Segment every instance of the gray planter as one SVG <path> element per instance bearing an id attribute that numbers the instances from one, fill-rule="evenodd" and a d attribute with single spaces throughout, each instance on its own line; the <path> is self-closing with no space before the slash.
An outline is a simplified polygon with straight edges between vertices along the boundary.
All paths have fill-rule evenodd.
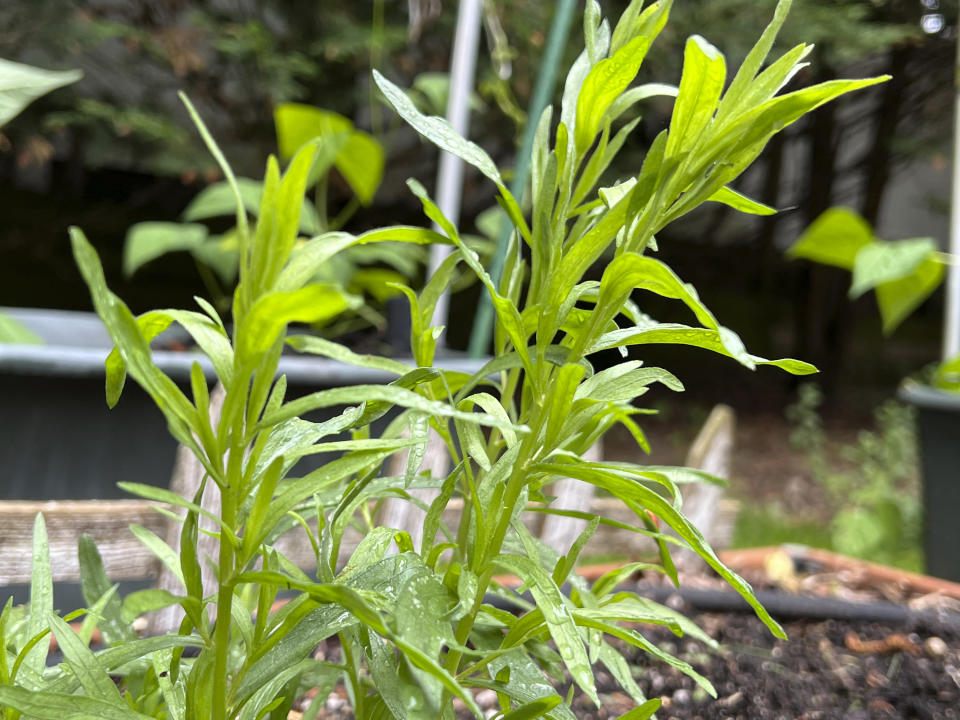
<path id="1" fill-rule="evenodd" d="M 960 513 L 960 394 L 947 392 L 926 386 L 911 384 L 901 389 L 899 397 L 917 408 L 923 480 L 924 536 L 925 570 L 928 574 L 955 581 L 960 581 L 960 523 L 957 518 Z"/>
<path id="2" fill-rule="evenodd" d="M 107 499 L 125 496 L 115 485 L 120 481 L 133 481 L 166 487 L 169 483 L 175 455 L 175 442 L 168 434 L 164 418 L 149 398 L 134 382 L 129 382 L 119 403 L 112 411 L 107 409 L 104 397 L 104 360 L 113 344 L 99 319 L 93 313 L 0 308 L 44 338 L 45 345 L 0 345 L 0 466 L 4 471 L 3 496 L 7 499 Z M 288 398 L 327 387 L 391 381 L 393 375 L 312 356 L 283 356 L 278 370 L 288 378 Z M 209 380 L 215 378 L 211 364 L 199 353 L 155 349 L 154 362 L 186 389 L 192 364 L 199 360 Z M 438 363 L 447 368 L 474 373 L 483 362 L 450 356 Z M 155 344 L 159 349 L 169 337 L 164 333 Z"/>

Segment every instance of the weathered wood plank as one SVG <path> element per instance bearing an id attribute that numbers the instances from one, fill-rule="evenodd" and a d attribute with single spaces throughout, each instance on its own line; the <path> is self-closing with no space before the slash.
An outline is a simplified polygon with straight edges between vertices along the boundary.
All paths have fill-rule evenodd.
<path id="1" fill-rule="evenodd" d="M 162 537 L 166 530 L 166 518 L 153 509 L 153 502 L 138 500 L 106 500 L 78 501 L 74 500 L 28 501 L 0 501 L 0 585 L 29 584 L 32 567 L 32 530 L 37 512 L 44 515 L 50 544 L 51 562 L 54 580 L 70 582 L 79 580 L 77 545 L 80 536 L 86 532 L 94 538 L 103 560 L 106 573 L 113 580 L 148 579 L 156 576 L 160 565 L 154 555 L 137 540 L 128 529 L 131 524 L 143 525 Z"/>

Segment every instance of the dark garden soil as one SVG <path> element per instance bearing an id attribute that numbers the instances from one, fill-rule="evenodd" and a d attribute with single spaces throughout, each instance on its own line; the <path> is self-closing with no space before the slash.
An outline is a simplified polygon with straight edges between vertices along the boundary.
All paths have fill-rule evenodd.
<path id="1" fill-rule="evenodd" d="M 630 648 L 626 652 L 638 684 L 647 696 L 663 698 L 663 706 L 656 716 L 662 720 L 706 720 L 723 718 L 751 720 L 862 720 L 884 719 L 949 720 L 960 718 L 960 634 L 955 627 L 906 628 L 883 623 L 827 621 L 794 621 L 784 625 L 789 641 L 775 640 L 760 621 L 746 613 L 689 613 L 722 646 L 714 653 L 696 641 L 676 637 L 666 629 L 639 627 L 646 637 L 689 663 L 714 684 L 718 699 L 713 699 L 687 676 Z M 573 711 L 580 720 L 615 719 L 632 707 L 630 700 L 603 669 L 596 670 L 602 706 L 598 710 L 584 694 L 575 695 Z M 352 718 L 344 689 L 337 688 L 318 717 L 328 720 Z M 480 690 L 476 701 L 492 715 L 496 702 L 495 693 Z M 469 718 L 465 711 L 457 717 Z"/>

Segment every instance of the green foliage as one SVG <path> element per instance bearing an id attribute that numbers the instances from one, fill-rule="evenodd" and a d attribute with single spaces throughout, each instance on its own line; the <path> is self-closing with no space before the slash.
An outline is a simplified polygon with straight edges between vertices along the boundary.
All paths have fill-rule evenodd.
<path id="1" fill-rule="evenodd" d="M 281 160 L 288 161 L 308 144 L 316 150 L 307 174 L 305 189 L 314 189 L 314 203 L 300 200 L 298 229 L 303 235 L 320 237 L 343 226 L 360 204 L 369 205 L 383 178 L 384 149 L 371 135 L 355 128 L 348 118 L 330 111 L 299 104 L 288 103 L 279 105 L 275 112 L 277 138 Z M 230 289 L 237 280 L 239 253 L 238 227 L 219 234 L 211 233 L 203 221 L 234 215 L 237 211 L 235 191 L 239 196 L 245 213 L 257 216 L 264 202 L 265 183 L 241 176 L 233 182 L 223 181 L 210 185 L 197 195 L 182 213 L 183 222 L 140 222 L 129 229 L 124 246 L 123 271 L 129 277 L 151 261 L 170 252 L 183 251 L 191 253 L 216 307 L 222 312 L 230 310 Z M 324 323 L 332 321 L 343 312 L 352 311 L 357 321 L 382 326 L 385 321 L 372 306 L 359 302 L 362 296 L 373 304 L 381 303 L 397 292 L 389 284 L 402 283 L 417 272 L 424 253 L 400 243 L 382 243 L 364 248 L 348 242 L 339 253 L 329 255 L 328 262 L 315 264 L 313 281 L 339 288 L 338 312 L 329 314 Z M 354 192 L 354 197 L 335 218 L 328 218 L 328 175 L 335 167 Z M 352 327 L 356 321 L 348 320 L 337 328 L 343 330 Z"/>
<path id="2" fill-rule="evenodd" d="M 0 59 L 0 128 L 12 119 L 34 100 L 56 89 L 78 81 L 83 75 L 78 71 L 50 71 Z M 42 339 L 22 324 L 10 317 L 0 313 L 0 343 L 23 344 L 42 344 Z"/>
<path id="3" fill-rule="evenodd" d="M 56 89 L 77 82 L 83 74 L 78 71 L 50 71 L 0 59 L 0 128 L 17 115 L 34 100 Z"/>
<path id="4" fill-rule="evenodd" d="M 409 183 L 438 232 L 400 227 L 355 235 L 329 230 L 301 244 L 302 200 L 324 144 L 310 141 L 297 152 L 283 174 L 270 158 L 252 227 L 243 208 L 249 197 L 201 123 L 200 131 L 223 170 L 236 204 L 237 285 L 232 297 L 233 330 L 228 334 L 215 309 L 200 301 L 202 312 L 161 310 L 136 317 L 108 287 L 97 255 L 79 228 L 70 231 L 74 255 L 96 308 L 117 346 L 107 360 L 107 399 L 116 403 L 128 374 L 155 400 L 174 437 L 193 452 L 222 503 L 217 516 L 172 491 L 125 483 L 127 491 L 186 510 L 178 554 L 141 529 L 136 532 L 184 581 L 182 590 L 114 600 L 108 587 L 88 613 L 109 630 L 109 648 L 91 653 L 51 615 L 42 525 L 38 523 L 33 602 L 26 621 L 31 639 L 12 650 L 24 658 L 0 689 L 6 716 L 52 717 L 52 707 L 73 703 L 78 715 L 99 717 L 254 718 L 281 716 L 305 687 L 344 682 L 357 718 L 453 720 L 455 699 L 480 718 L 472 689 L 495 690 L 504 718 L 574 718 L 561 688 L 567 677 L 597 704 L 594 663 L 601 662 L 638 706 L 623 717 L 649 718 L 660 703 L 644 697 L 610 637 L 642 650 L 684 672 L 709 693 L 716 692 L 692 667 L 646 640 L 641 626 L 653 623 L 712 642 L 680 614 L 616 586 L 622 575 L 616 572 L 590 585 L 572 573 L 580 550 L 601 522 L 650 536 L 660 547 L 660 564 L 647 566 L 677 580 L 669 547 L 691 548 L 739 592 L 776 636 L 784 635 L 744 581 L 724 566 L 683 514 L 678 482 L 692 474 L 641 465 L 585 460 L 584 453 L 617 421 L 635 430 L 636 398 L 683 387 L 671 373 L 630 360 L 598 372 L 589 357 L 603 349 L 655 343 L 689 344 L 731 357 L 749 368 L 768 362 L 800 375 L 815 370 L 805 362 L 756 358 L 703 304 L 694 289 L 651 255 L 656 231 L 699 204 L 722 195 L 773 134 L 825 101 L 878 80 L 834 82 L 776 96 L 804 53 L 795 51 L 761 70 L 789 3 L 782 3 L 772 24 L 725 92 L 724 56 L 700 37 L 690 40 L 671 127 L 661 133 L 637 174 L 615 188 L 598 188 L 600 174 L 620 145 L 607 142 L 649 45 L 668 19 L 670 0 L 644 8 L 636 0 L 612 30 L 595 3 L 587 4 L 585 49 L 568 76 L 555 133 L 548 110 L 537 135 L 531 212 L 525 215 L 490 156 L 439 118 L 424 116 L 401 90 L 377 73 L 374 80 L 400 115 L 427 138 L 473 165 L 492 181 L 515 230 L 502 282 L 496 284 L 419 182 Z M 377 247 L 384 241 L 453 243 L 455 250 L 419 294 L 408 287 L 416 368 L 358 355 L 327 340 L 286 338 L 288 323 L 324 319 L 337 288 L 313 282 L 318 267 L 354 245 Z M 493 300 L 497 318 L 494 359 L 472 376 L 435 367 L 434 306 L 461 262 L 478 277 Z M 564 555 L 533 538 L 521 520 L 524 512 L 565 513 L 551 504 L 543 487 L 565 477 L 596 486 L 620 501 L 637 517 L 634 525 L 592 516 L 583 535 Z M 274 377 L 286 346 L 396 373 L 391 384 L 327 389 L 287 401 L 285 379 Z M 209 357 L 226 394 L 220 415 L 209 416 L 210 394 L 198 366 L 189 396 L 153 363 L 148 341 L 174 321 L 185 328 Z M 379 501 L 431 488 L 441 491 L 428 507 L 420 547 L 405 533 L 373 523 Z M 176 635 L 124 642 L 133 613 L 175 602 L 187 615 Z M 278 535 L 297 524 L 306 531 L 318 560 L 315 576 L 298 569 L 273 546 Z M 639 311 L 635 289 L 678 301 L 689 310 L 692 325 L 662 324 Z M 505 572 L 518 576 L 536 600 L 513 615 L 487 602 L 488 593 L 511 596 L 496 578 Z M 454 469 L 444 478 L 418 469 L 431 429 L 447 446 Z M 50 629 L 66 637 L 64 665 L 44 670 L 38 644 Z M 107 584 L 91 547 L 81 546 L 87 603 Z M 197 552 L 200 514 L 214 522 L 217 558 L 200 558 Z M 336 634 L 343 652 L 339 663 L 311 659 L 315 644 Z M 301 478 L 294 473 L 300 456 L 335 451 L 342 454 Z M 343 568 L 337 564 L 346 529 L 353 525 L 365 536 Z M 459 527 L 446 527 L 441 511 L 454 495 L 465 504 Z M 407 471 L 396 477 L 384 469 L 387 458 L 408 450 Z M 200 572 L 209 561 L 217 590 L 205 596 Z M 319 424 L 302 417 L 320 408 L 342 408 Z M 104 680 L 117 675 L 124 694 L 119 703 Z M 387 428 L 375 437 L 370 424 L 393 410 Z M 271 609 L 280 590 L 295 592 L 285 607 Z M 612 248 L 597 281 L 587 274 Z M 613 78 L 622 95 L 612 97 L 602 78 Z M 199 654 L 186 658 L 183 646 L 198 646 Z"/>
<path id="5" fill-rule="evenodd" d="M 913 409 L 891 400 L 876 408 L 874 419 L 875 429 L 859 431 L 855 442 L 841 445 L 830 441 L 817 410 L 823 399 L 816 385 L 801 385 L 797 403 L 788 408 L 788 416 L 795 426 L 791 442 L 806 454 L 811 475 L 825 490 L 833 508 L 829 529 L 829 547 L 841 553 L 918 571 L 922 569 L 921 532 L 921 511 L 916 429 Z"/>
<path id="6" fill-rule="evenodd" d="M 947 256 L 939 252 L 936 242 L 929 238 L 908 239 L 889 242 L 875 237 L 868 223 L 855 212 L 847 208 L 835 207 L 826 211 L 810 225 L 786 253 L 792 258 L 801 258 L 850 270 L 852 274 L 850 296 L 853 300 L 870 290 L 875 290 L 885 334 L 890 335 L 940 284 L 944 278 Z"/>

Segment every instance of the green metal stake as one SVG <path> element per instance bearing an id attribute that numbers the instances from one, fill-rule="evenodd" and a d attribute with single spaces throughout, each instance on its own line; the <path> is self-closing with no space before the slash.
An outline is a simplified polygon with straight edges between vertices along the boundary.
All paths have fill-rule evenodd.
<path id="1" fill-rule="evenodd" d="M 526 188 L 530 170 L 532 150 L 537 124 L 553 93 L 563 49 L 566 45 L 577 0 L 560 0 L 557 5 L 549 34 L 547 46 L 540 69 L 528 113 L 527 122 L 510 191 L 521 201 Z M 473 358 L 481 358 L 486 352 L 491 338 L 493 314 L 492 301 L 487 293 L 482 293 L 475 317 L 469 345 L 469 355 Z M 498 285 L 502 276 L 511 228 L 502 218 L 495 251 L 489 271 L 494 283 Z"/>

